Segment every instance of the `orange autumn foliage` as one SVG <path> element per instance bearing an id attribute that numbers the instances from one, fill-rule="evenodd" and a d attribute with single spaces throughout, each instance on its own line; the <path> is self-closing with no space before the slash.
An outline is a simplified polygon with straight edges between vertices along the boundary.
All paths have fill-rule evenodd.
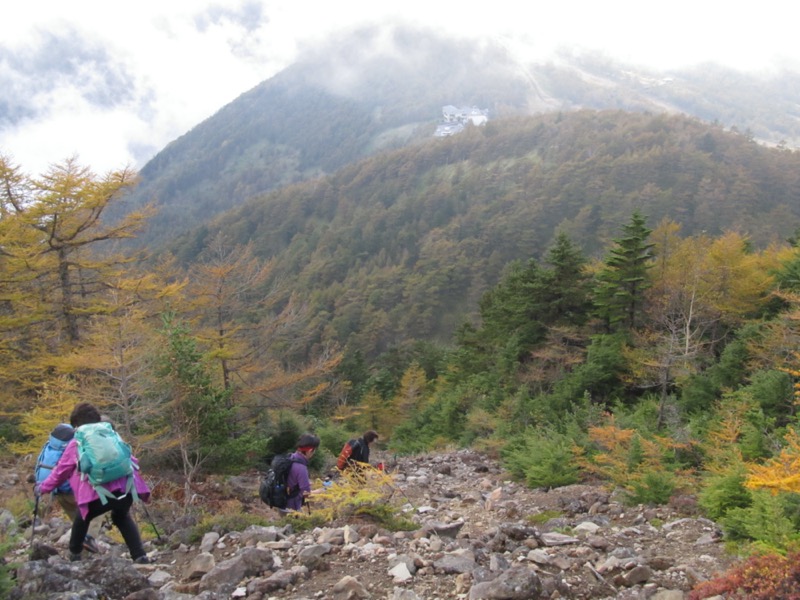
<path id="1" fill-rule="evenodd" d="M 783 492 L 800 492 L 800 436 L 796 430 L 790 428 L 785 437 L 787 444 L 781 451 L 779 455 L 769 460 L 763 465 L 750 465 L 748 478 L 745 485 L 751 489 L 762 488 L 768 489 L 774 493 Z"/>
<path id="2" fill-rule="evenodd" d="M 649 473 L 666 471 L 665 459 L 668 455 L 685 445 L 667 437 L 655 436 L 646 437 L 632 429 L 624 429 L 617 426 L 613 415 L 608 415 L 606 425 L 589 428 L 588 432 L 591 444 L 599 450 L 589 456 L 582 449 L 574 448 L 577 464 L 587 472 L 600 476 L 627 490 L 633 489 Z M 686 477 L 687 473 L 676 473 Z"/>

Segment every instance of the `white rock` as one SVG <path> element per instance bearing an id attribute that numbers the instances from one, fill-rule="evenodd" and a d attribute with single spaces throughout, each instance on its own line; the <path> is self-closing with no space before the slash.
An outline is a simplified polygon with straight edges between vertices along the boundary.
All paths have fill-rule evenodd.
<path id="1" fill-rule="evenodd" d="M 403 583 L 408 581 L 412 579 L 412 576 L 407 566 L 404 562 L 400 562 L 391 569 L 390 568 L 389 573 L 393 578 L 393 583 Z"/>

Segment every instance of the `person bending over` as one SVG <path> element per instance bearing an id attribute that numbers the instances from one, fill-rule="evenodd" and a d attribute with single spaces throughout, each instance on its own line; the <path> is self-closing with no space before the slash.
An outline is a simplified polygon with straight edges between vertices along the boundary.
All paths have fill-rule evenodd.
<path id="1" fill-rule="evenodd" d="M 337 467 L 341 472 L 350 467 L 357 466 L 355 463 L 369 464 L 370 447 L 379 437 L 375 431 L 369 430 L 363 434 L 360 438 L 350 440 L 344 445 L 337 461 Z"/>
<path id="2" fill-rule="evenodd" d="M 128 488 L 128 477 L 123 477 L 102 485 L 109 494 L 105 503 L 101 500 L 97 492 L 87 478 L 81 476 L 78 466 L 78 451 L 76 437 L 69 442 L 56 466 L 47 478 L 36 488 L 37 495 L 49 493 L 68 480 L 78 505 L 78 511 L 73 521 L 69 544 L 70 560 L 79 561 L 91 520 L 110 511 L 112 522 L 119 530 L 128 548 L 131 557 L 136 563 L 145 564 L 150 562 L 143 547 L 138 527 L 130 514 L 130 510 L 133 502 L 133 495 Z M 77 430 L 82 426 L 103 421 L 97 408 L 88 403 L 79 403 L 73 410 L 70 417 L 70 424 Z M 136 467 L 133 471 L 133 486 L 139 498 L 143 501 L 149 501 L 150 491 Z M 138 461 L 132 456 L 132 460 L 138 468 Z"/>

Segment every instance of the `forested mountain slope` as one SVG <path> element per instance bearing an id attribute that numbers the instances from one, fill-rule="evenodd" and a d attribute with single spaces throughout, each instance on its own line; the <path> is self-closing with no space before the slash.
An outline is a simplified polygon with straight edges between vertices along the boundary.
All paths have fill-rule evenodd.
<path id="1" fill-rule="evenodd" d="M 136 195 L 142 202 L 154 199 L 161 208 L 161 217 L 146 237 L 160 239 L 238 204 L 256 194 L 335 170 L 384 148 L 399 147 L 414 139 L 430 138 L 446 104 L 477 105 L 497 113 L 522 111 L 533 100 L 541 109 L 546 103 L 534 100 L 536 92 L 529 81 L 519 73 L 501 47 L 474 47 L 471 43 L 446 41 L 432 35 L 409 31 L 398 31 L 383 49 L 369 50 L 383 41 L 380 32 L 368 31 L 343 39 L 337 39 L 244 94 L 180 138 L 171 143 L 141 170 L 142 183 Z"/>
<path id="2" fill-rule="evenodd" d="M 494 121 L 456 136 L 374 156 L 326 177 L 287 187 L 258 198 L 183 237 L 172 247 L 183 263 L 191 263 L 219 232 L 230 245 L 252 242 L 257 254 L 275 259 L 274 279 L 283 280 L 283 295 L 301 294 L 312 312 L 313 341 L 351 342 L 371 355 L 407 339 L 447 340 L 511 260 L 537 258 L 551 245 L 558 230 L 566 232 L 590 257 L 599 255 L 634 210 L 642 212 L 653 226 L 666 217 L 682 225 L 682 234 L 720 234 L 730 229 L 743 233 L 759 248 L 791 236 L 800 221 L 800 156 L 791 151 L 767 148 L 744 136 L 682 116 L 605 111 L 580 111 Z"/>
<path id="3" fill-rule="evenodd" d="M 325 46 L 308 52 L 288 69 L 248 91 L 166 147 L 141 169 L 141 183 L 134 197 L 136 204 L 152 201 L 160 207 L 160 215 L 140 241 L 155 244 L 266 191 L 325 174 L 380 151 L 413 143 L 430 144 L 444 105 L 475 106 L 489 111 L 490 120 L 516 115 L 587 108 L 682 113 L 741 131 L 756 139 L 793 146 L 800 144 L 796 103 L 800 77 L 791 73 L 757 77 L 710 66 L 679 73 L 647 72 L 599 58 L 565 56 L 538 62 L 522 59 L 497 41 L 448 40 L 426 30 L 375 28 L 330 40 Z"/>

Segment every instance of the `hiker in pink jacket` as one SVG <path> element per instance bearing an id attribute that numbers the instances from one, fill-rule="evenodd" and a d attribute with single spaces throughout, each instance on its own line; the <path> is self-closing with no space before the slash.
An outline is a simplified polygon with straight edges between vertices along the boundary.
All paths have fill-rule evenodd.
<path id="1" fill-rule="evenodd" d="M 69 479 L 78 507 L 78 513 L 73 522 L 69 544 L 70 560 L 76 561 L 81 559 L 81 553 L 90 522 L 96 517 L 110 511 L 113 524 L 118 528 L 128 548 L 131 557 L 136 563 L 145 564 L 150 562 L 144 550 L 138 527 L 130 514 L 130 511 L 134 498 L 132 493 L 126 493 L 128 478 L 124 477 L 103 485 L 113 495 L 104 504 L 90 482 L 82 477 L 78 469 L 78 454 L 75 437 L 68 444 L 56 466 L 50 474 L 36 489 L 37 495 L 49 493 Z M 70 424 L 76 429 L 83 425 L 101 422 L 101 414 L 92 404 L 80 403 L 74 409 L 70 417 Z M 138 497 L 145 502 L 149 500 L 150 490 L 139 474 L 138 469 L 134 469 L 133 482 Z M 134 457 L 133 461 L 138 464 Z"/>

